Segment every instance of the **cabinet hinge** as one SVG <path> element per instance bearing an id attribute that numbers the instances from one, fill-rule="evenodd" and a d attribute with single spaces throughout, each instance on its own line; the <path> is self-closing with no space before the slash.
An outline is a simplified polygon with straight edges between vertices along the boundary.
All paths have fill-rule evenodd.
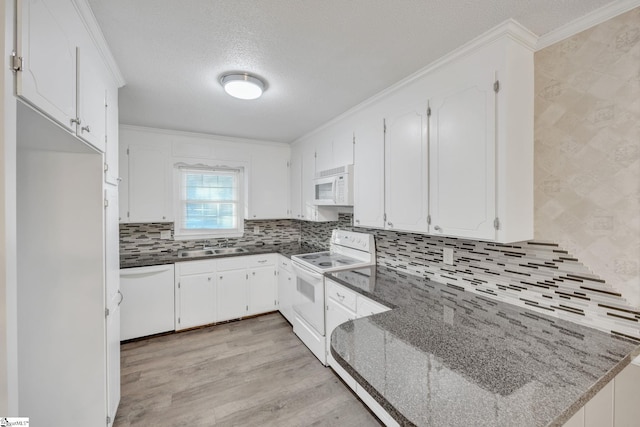
<path id="1" fill-rule="evenodd" d="M 431 115 L 431 110 L 430 106 L 428 106 L 427 111 L 427 116 L 430 117 Z"/>
<path id="2" fill-rule="evenodd" d="M 494 83 L 493 87 L 494 91 L 494 92 L 498 93 L 500 89 L 500 84 L 499 80 L 496 80 Z"/>
<path id="3" fill-rule="evenodd" d="M 383 119 L 383 132 L 386 134 L 387 129 L 386 124 L 386 119 Z"/>
<path id="4" fill-rule="evenodd" d="M 314 152 L 314 158 L 318 159 L 317 158 L 317 152 Z"/>
<path id="5" fill-rule="evenodd" d="M 180 289 L 180 282 L 178 282 L 178 289 Z"/>
<path id="6" fill-rule="evenodd" d="M 106 420 L 107 425 L 111 424 L 111 419 L 109 415 L 108 417 L 107 415 Z"/>
<path id="7" fill-rule="evenodd" d="M 352 142 L 355 146 L 356 142 L 355 133 L 353 136 Z"/>
<path id="8" fill-rule="evenodd" d="M 385 221 L 386 223 L 387 217 L 386 213 L 385 212 L 383 215 L 383 221 Z"/>
<path id="9" fill-rule="evenodd" d="M 498 230 L 499 230 L 500 226 L 500 222 L 498 217 L 496 217 L 493 224 L 495 229 Z"/>
<path id="10" fill-rule="evenodd" d="M 15 72 L 22 71 L 23 63 L 23 58 L 18 56 L 17 55 L 15 51 L 12 51 L 10 61 L 10 66 L 12 71 Z"/>
<path id="11" fill-rule="evenodd" d="M 248 305 L 246 305 L 246 311 L 248 311 Z"/>
<path id="12" fill-rule="evenodd" d="M 128 156 L 130 153 L 129 148 L 127 148 L 126 153 Z"/>
<path id="13" fill-rule="evenodd" d="M 128 210 L 127 212 L 127 218 L 131 217 L 130 216 L 130 212 Z"/>
<path id="14" fill-rule="evenodd" d="M 105 308 L 105 317 L 108 317 L 110 313 L 110 310 L 107 308 Z"/>
<path id="15" fill-rule="evenodd" d="M 246 275 L 246 279 L 248 280 L 249 276 L 248 277 L 248 272 Z"/>
<path id="16" fill-rule="evenodd" d="M 427 217 L 427 224 L 429 224 L 430 226 L 431 222 L 431 217 L 429 214 Z"/>
<path id="17" fill-rule="evenodd" d="M 178 323 L 181 323 L 181 319 L 182 318 L 178 317 Z"/>

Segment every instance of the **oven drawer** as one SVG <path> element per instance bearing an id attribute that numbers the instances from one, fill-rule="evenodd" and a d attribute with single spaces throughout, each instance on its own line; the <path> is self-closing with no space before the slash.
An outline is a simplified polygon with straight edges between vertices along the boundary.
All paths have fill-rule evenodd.
<path id="1" fill-rule="evenodd" d="M 330 280 L 327 280 L 327 297 L 332 299 L 354 312 L 356 312 L 357 307 L 356 302 L 357 298 L 356 293 L 340 285 L 335 283 Z"/>

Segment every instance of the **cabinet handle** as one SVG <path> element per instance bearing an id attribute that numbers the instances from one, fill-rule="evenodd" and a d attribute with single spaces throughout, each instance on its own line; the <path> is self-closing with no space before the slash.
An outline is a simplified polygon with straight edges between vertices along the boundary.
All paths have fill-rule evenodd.
<path id="1" fill-rule="evenodd" d="M 266 260 L 258 260 L 258 263 L 265 263 L 268 261 Z"/>
<path id="2" fill-rule="evenodd" d="M 123 301 L 124 297 L 120 290 L 118 290 L 118 294 L 120 295 L 120 301 L 118 302 L 118 306 L 120 306 L 120 305 Z"/>
<path id="3" fill-rule="evenodd" d="M 393 223 L 389 222 L 387 223 L 389 227 L 393 227 Z"/>
<path id="4" fill-rule="evenodd" d="M 85 131 L 89 133 L 91 132 L 90 128 L 87 124 L 87 126 L 81 127 L 81 132 L 84 132 Z"/>
<path id="5" fill-rule="evenodd" d="M 80 118 L 74 118 L 70 119 L 70 124 L 72 125 L 77 124 L 75 125 L 80 125 L 81 123 L 81 122 Z"/>
<path id="6" fill-rule="evenodd" d="M 254 277 L 256 273 L 254 272 L 252 272 L 252 274 Z"/>
<path id="7" fill-rule="evenodd" d="M 336 294 L 341 301 L 343 301 L 345 297 L 346 296 L 339 294 L 337 291 Z"/>
<path id="8" fill-rule="evenodd" d="M 210 277 L 208 277 L 208 281 L 211 281 L 213 279 Z"/>
<path id="9" fill-rule="evenodd" d="M 220 279 L 223 279 L 223 276 L 219 276 Z"/>
<path id="10" fill-rule="evenodd" d="M 442 230 L 443 229 L 439 226 L 437 224 L 434 228 L 435 231 L 437 231 L 441 232 Z"/>
<path id="11" fill-rule="evenodd" d="M 360 223 L 360 220 L 356 219 L 355 223 L 356 221 L 356 224 L 358 224 Z"/>
<path id="12" fill-rule="evenodd" d="M 165 215 L 164 217 L 163 215 L 162 219 L 166 219 Z"/>

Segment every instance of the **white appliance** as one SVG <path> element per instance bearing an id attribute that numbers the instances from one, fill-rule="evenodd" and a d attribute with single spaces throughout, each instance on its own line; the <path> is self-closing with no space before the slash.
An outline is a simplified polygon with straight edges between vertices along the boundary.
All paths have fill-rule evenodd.
<path id="1" fill-rule="evenodd" d="M 317 172 L 314 181 L 314 204 L 320 206 L 353 206 L 353 165 L 346 165 L 332 169 Z"/>
<path id="2" fill-rule="evenodd" d="M 297 275 L 295 292 L 293 304 L 294 316 L 293 328 L 294 332 L 322 363 L 326 365 L 325 320 L 325 296 L 324 273 L 375 265 L 376 259 L 374 236 L 370 234 L 340 230 L 333 230 L 331 239 L 329 251 L 319 252 L 292 256 L 292 265 Z"/>

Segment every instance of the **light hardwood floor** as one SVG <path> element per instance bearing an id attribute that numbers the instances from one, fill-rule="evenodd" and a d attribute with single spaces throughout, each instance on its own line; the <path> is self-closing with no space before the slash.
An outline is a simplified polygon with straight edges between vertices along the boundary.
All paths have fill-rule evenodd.
<path id="1" fill-rule="evenodd" d="M 324 368 L 294 334 L 290 326 L 279 313 L 273 313 L 253 318 L 124 344 L 121 348 L 122 396 L 114 427 L 145 426 L 380 426 L 381 424 L 329 368 Z"/>

